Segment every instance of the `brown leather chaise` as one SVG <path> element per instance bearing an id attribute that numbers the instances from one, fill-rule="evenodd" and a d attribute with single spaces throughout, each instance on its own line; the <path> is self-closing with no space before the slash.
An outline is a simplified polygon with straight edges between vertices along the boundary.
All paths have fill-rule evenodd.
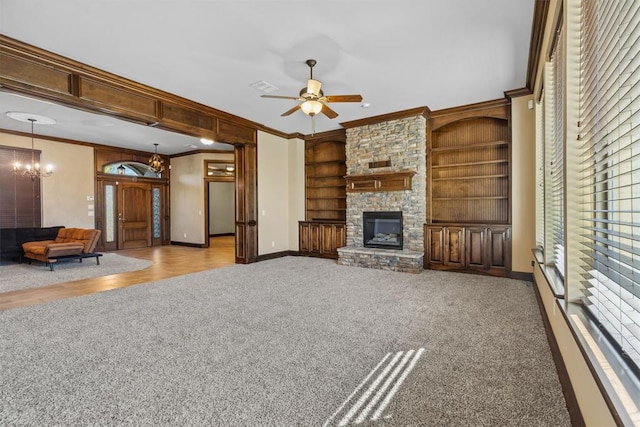
<path id="1" fill-rule="evenodd" d="M 70 228 L 61 228 L 55 240 L 27 242 L 22 245 L 24 253 L 24 257 L 30 260 L 37 260 L 46 263 L 52 271 L 57 260 L 78 259 L 81 263 L 83 258 L 95 257 L 98 265 L 100 264 L 99 258 L 102 254 L 96 253 L 95 251 L 101 232 L 100 230 L 92 229 Z"/>

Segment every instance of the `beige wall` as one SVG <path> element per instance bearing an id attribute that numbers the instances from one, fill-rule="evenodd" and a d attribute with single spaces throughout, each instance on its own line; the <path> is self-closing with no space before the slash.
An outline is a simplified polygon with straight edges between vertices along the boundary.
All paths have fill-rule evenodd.
<path id="1" fill-rule="evenodd" d="M 205 243 L 204 216 L 204 160 L 201 154 L 171 158 L 171 178 L 170 189 L 171 211 L 171 241 L 201 245 Z"/>
<path id="2" fill-rule="evenodd" d="M 297 139 L 293 139 L 288 142 L 289 154 L 289 197 L 290 201 L 289 206 L 289 250 L 298 250 L 298 221 L 305 220 L 305 200 L 306 192 L 305 169 L 305 145 L 303 140 Z"/>
<path id="3" fill-rule="evenodd" d="M 234 182 L 208 182 L 209 194 L 209 234 L 226 234 L 235 232 L 235 186 Z"/>
<path id="4" fill-rule="evenodd" d="M 516 272 L 524 272 L 531 273 L 533 269 L 531 263 L 534 259 L 531 250 L 536 245 L 535 236 L 535 161 L 536 157 L 535 148 L 535 110 L 528 105 L 533 98 L 532 96 L 523 96 L 512 99 L 512 163 L 511 167 L 512 173 L 512 270 Z"/>
<path id="5" fill-rule="evenodd" d="M 55 174 L 42 180 L 42 206 L 43 210 L 42 221 L 43 226 L 63 225 L 67 227 L 95 228 L 94 205 L 95 178 L 94 169 L 94 153 L 92 147 L 58 142 L 35 138 L 34 148 L 41 151 L 41 164 L 53 164 Z M 4 133 L 0 133 L 0 145 L 25 148 L 31 148 L 31 138 Z"/>
<path id="6" fill-rule="evenodd" d="M 258 254 L 261 255 L 289 250 L 297 250 L 297 221 L 304 219 L 304 142 L 298 139 L 289 140 L 259 131 L 258 139 Z"/>
<path id="7" fill-rule="evenodd" d="M 230 153 L 201 153 L 185 156 L 171 158 L 171 178 L 170 189 L 171 211 L 171 241 L 191 244 L 204 245 L 209 234 L 205 229 L 205 160 L 218 160 L 233 161 L 234 155 Z"/>

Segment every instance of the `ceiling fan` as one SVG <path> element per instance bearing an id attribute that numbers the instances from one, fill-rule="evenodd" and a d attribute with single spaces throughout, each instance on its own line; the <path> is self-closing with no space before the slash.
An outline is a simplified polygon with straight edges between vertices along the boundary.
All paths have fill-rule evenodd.
<path id="1" fill-rule="evenodd" d="M 362 102 L 362 95 L 325 95 L 321 89 L 322 82 L 313 79 L 313 68 L 317 62 L 315 59 L 309 59 L 305 61 L 310 69 L 310 78 L 308 79 L 307 86 L 301 89 L 298 97 L 290 96 L 262 95 L 263 98 L 290 99 L 302 102 L 281 115 L 282 116 L 287 116 L 301 109 L 306 114 L 313 117 L 317 114 L 322 113 L 330 119 L 336 118 L 339 114 L 329 107 L 326 103 L 339 102 Z"/>

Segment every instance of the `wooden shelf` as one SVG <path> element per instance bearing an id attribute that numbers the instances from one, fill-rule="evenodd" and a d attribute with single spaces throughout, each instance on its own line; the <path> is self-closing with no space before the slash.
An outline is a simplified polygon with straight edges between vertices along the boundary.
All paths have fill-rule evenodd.
<path id="1" fill-rule="evenodd" d="M 461 200 L 459 201 L 472 200 L 507 200 L 510 198 L 507 196 L 471 196 L 467 197 L 432 197 L 432 200 L 437 201 L 456 200 L 454 201 Z"/>
<path id="2" fill-rule="evenodd" d="M 312 166 L 330 164 L 344 164 L 345 162 L 345 160 L 325 160 L 323 161 L 311 162 L 305 163 L 305 166 Z"/>
<path id="3" fill-rule="evenodd" d="M 334 178 L 343 177 L 343 175 L 340 175 L 330 174 L 328 175 L 316 175 L 313 177 L 308 177 L 308 179 L 315 179 L 330 178 Z"/>
<path id="4" fill-rule="evenodd" d="M 497 160 L 492 160 L 478 161 L 461 163 L 457 163 L 442 165 L 432 165 L 431 168 L 434 169 L 448 168 L 457 167 L 463 167 L 480 165 L 497 164 L 507 164 L 509 160 L 503 159 L 499 159 Z"/>
<path id="5" fill-rule="evenodd" d="M 481 179 L 502 178 L 509 178 L 509 174 L 498 174 L 494 175 L 482 175 L 474 176 L 456 177 L 436 178 L 432 178 L 432 182 L 441 181 L 464 180 L 477 180 Z"/>
<path id="6" fill-rule="evenodd" d="M 346 190 L 346 182 L 345 184 L 339 185 L 306 185 L 307 189 L 316 189 L 335 188 L 345 188 Z"/>
<path id="7" fill-rule="evenodd" d="M 438 147 L 430 149 L 433 152 L 440 152 L 461 150 L 476 149 L 489 147 L 496 146 L 508 146 L 508 141 L 500 140 L 501 141 L 496 141 L 481 143 L 475 143 L 464 145 L 455 146 L 447 147 Z"/>
<path id="8" fill-rule="evenodd" d="M 345 199 L 347 198 L 346 195 L 344 196 L 325 196 L 317 197 L 311 196 L 313 197 L 307 197 L 308 200 L 328 200 Z"/>

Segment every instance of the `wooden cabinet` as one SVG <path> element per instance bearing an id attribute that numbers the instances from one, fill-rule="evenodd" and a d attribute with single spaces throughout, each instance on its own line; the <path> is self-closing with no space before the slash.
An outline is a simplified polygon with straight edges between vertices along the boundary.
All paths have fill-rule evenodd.
<path id="1" fill-rule="evenodd" d="M 425 247 L 425 268 L 441 270 L 465 270 L 491 274 L 498 276 L 508 276 L 511 268 L 510 234 L 511 226 L 493 225 L 476 225 L 467 227 L 456 225 L 425 225 L 426 242 Z"/>
<path id="2" fill-rule="evenodd" d="M 346 224 L 342 222 L 299 221 L 299 249 L 300 255 L 307 256 L 313 256 L 337 259 L 338 255 L 337 248 L 342 247 L 346 245 Z"/>

